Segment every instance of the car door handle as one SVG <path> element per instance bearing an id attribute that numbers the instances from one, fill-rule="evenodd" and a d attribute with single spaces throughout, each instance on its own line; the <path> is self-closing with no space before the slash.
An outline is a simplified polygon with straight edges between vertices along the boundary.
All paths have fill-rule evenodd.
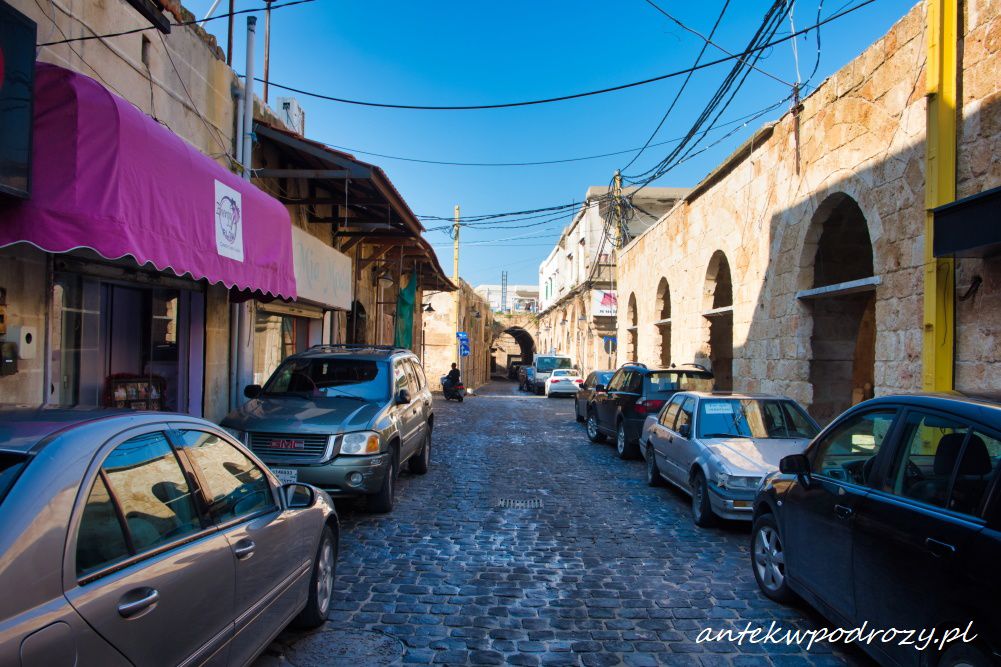
<path id="1" fill-rule="evenodd" d="M 243 560 L 251 557 L 253 554 L 256 547 L 255 543 L 251 540 L 241 540 L 233 548 L 234 553 L 238 559 Z"/>
<path id="2" fill-rule="evenodd" d="M 953 545 L 928 537 L 925 541 L 925 545 L 929 552 L 938 557 L 944 557 L 953 555 L 956 551 L 956 547 Z"/>
<path id="3" fill-rule="evenodd" d="M 149 587 L 132 590 L 120 599 L 129 601 L 120 601 L 117 608 L 119 613 L 122 617 L 129 618 L 151 607 L 157 603 L 159 599 L 159 594 L 157 590 Z M 142 596 L 137 599 L 131 599 L 137 595 Z"/>
<path id="4" fill-rule="evenodd" d="M 835 505 L 834 508 L 835 513 L 839 518 L 844 519 L 849 519 L 854 513 L 853 509 L 850 507 L 842 505 Z"/>

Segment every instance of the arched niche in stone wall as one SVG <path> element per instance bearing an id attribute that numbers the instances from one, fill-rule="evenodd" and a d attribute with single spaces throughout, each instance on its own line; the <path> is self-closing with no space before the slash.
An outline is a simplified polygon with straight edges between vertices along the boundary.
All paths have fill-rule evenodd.
<path id="1" fill-rule="evenodd" d="M 703 348 L 705 356 L 709 359 L 714 376 L 715 388 L 721 390 L 732 390 L 733 383 L 733 284 L 729 261 L 722 250 L 718 250 L 713 253 L 708 263 L 704 285 L 702 314 L 707 323 Z"/>
<path id="2" fill-rule="evenodd" d="M 810 412 L 819 423 L 825 424 L 852 405 L 873 396 L 876 334 L 875 291 L 879 281 L 874 274 L 873 249 L 866 217 L 855 199 L 839 191 L 825 198 L 812 216 L 801 251 L 798 298 L 804 303 L 812 321 L 810 341 L 809 378 L 813 392 Z"/>

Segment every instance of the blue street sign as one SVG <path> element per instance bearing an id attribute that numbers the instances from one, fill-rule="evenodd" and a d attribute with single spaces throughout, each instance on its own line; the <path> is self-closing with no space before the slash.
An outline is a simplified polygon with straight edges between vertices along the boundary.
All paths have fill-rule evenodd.
<path id="1" fill-rule="evenodd" d="M 457 339 L 460 341 L 468 343 L 468 336 L 467 332 L 457 332 L 456 335 Z"/>
<path id="2" fill-rule="evenodd" d="M 465 357 L 470 356 L 470 349 L 468 341 L 464 341 L 460 340 L 459 347 L 459 353 L 461 357 Z"/>

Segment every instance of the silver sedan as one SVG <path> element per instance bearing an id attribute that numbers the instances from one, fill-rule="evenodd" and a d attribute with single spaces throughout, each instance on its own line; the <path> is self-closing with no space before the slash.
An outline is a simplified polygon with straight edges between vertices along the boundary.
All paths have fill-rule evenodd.
<path id="1" fill-rule="evenodd" d="M 658 414 L 647 417 L 640 440 L 641 450 L 647 463 L 647 481 L 652 486 L 668 481 L 692 496 L 692 517 L 698 526 L 711 526 L 720 518 L 750 521 L 754 495 L 762 477 L 779 468 L 779 462 L 785 455 L 801 453 L 818 432 L 819 427 L 800 405 L 791 399 L 778 396 L 724 393 L 678 392 Z"/>
<path id="2" fill-rule="evenodd" d="M 290 621 L 301 627 L 317 627 L 325 621 L 333 588 L 339 523 L 328 495 L 301 483 L 281 486 L 269 470 L 245 448 L 209 422 L 181 415 L 74 410 L 0 410 L 0 609 L 0 665 L 245 665 L 254 659 Z"/>

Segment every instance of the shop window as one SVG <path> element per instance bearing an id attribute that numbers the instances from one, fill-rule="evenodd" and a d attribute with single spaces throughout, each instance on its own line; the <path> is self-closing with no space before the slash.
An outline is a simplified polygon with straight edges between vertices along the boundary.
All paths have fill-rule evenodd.
<path id="1" fill-rule="evenodd" d="M 52 291 L 52 339 L 50 403 L 62 405 L 102 406 L 150 410 L 182 411 L 189 407 L 189 383 L 198 386 L 195 401 L 200 393 L 200 371 L 190 369 L 187 362 L 191 308 L 201 308 L 202 295 L 192 292 L 112 283 L 74 273 L 56 273 Z"/>
<path id="2" fill-rule="evenodd" d="M 254 384 L 263 384 L 286 358 L 293 354 L 307 350 L 309 343 L 309 318 L 273 313 L 258 309 L 255 320 Z"/>

